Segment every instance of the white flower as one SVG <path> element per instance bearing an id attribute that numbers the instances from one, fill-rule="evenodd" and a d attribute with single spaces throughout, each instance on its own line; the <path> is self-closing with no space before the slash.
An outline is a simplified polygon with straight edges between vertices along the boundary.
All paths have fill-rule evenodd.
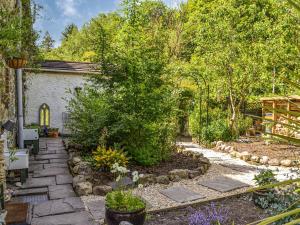
<path id="1" fill-rule="evenodd" d="M 139 183 L 138 188 L 143 188 L 143 186 L 144 185 L 140 184 Z"/>
<path id="2" fill-rule="evenodd" d="M 119 182 L 121 180 L 121 176 L 120 175 L 116 178 L 116 182 Z"/>

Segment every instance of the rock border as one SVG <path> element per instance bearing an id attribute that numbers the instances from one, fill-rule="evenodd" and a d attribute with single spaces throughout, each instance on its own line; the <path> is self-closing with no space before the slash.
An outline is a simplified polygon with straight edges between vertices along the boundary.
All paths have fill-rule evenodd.
<path id="1" fill-rule="evenodd" d="M 75 145 L 64 141 L 67 150 L 69 154 L 69 158 L 68 162 L 69 168 L 73 177 L 73 186 L 77 194 L 80 196 L 92 194 L 97 195 L 104 196 L 112 190 L 111 184 L 99 185 L 94 185 L 91 181 L 91 177 L 92 169 L 90 165 L 86 162 L 84 162 L 80 156 L 79 151 L 82 149 L 80 145 Z M 141 174 L 141 178 L 139 179 L 139 183 L 147 186 L 153 184 L 163 184 L 167 185 L 173 182 L 177 182 L 184 179 L 194 179 L 194 178 L 205 174 L 210 167 L 210 163 L 208 158 L 204 157 L 202 153 L 197 152 L 189 151 L 179 148 L 177 151 L 199 161 L 199 167 L 193 170 L 183 169 L 175 169 L 171 170 L 168 174 L 158 176 L 154 174 Z"/>
<path id="2" fill-rule="evenodd" d="M 238 158 L 246 162 L 251 162 L 260 165 L 279 166 L 290 167 L 294 167 L 298 165 L 300 164 L 297 160 L 293 160 L 287 159 L 279 160 L 275 158 L 270 159 L 268 156 L 259 156 L 252 154 L 251 154 L 247 151 L 239 152 L 236 147 L 235 147 L 228 145 L 222 141 L 217 141 L 215 145 L 215 149 L 218 151 L 224 152 L 229 154 L 232 158 Z"/>

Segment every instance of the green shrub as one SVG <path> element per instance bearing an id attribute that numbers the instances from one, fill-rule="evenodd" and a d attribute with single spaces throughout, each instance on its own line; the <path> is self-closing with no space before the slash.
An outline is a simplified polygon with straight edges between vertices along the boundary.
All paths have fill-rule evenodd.
<path id="1" fill-rule="evenodd" d="M 145 203 L 138 197 L 133 195 L 131 192 L 125 191 L 115 191 L 108 193 L 106 196 L 106 206 L 110 209 L 121 212 L 134 212 L 142 209 L 146 207 Z"/>
<path id="2" fill-rule="evenodd" d="M 253 119 L 249 117 L 247 117 L 239 119 L 238 124 L 239 129 L 239 133 L 240 135 L 244 135 L 249 128 L 253 126 Z"/>
<path id="3" fill-rule="evenodd" d="M 268 170 L 263 170 L 257 175 L 255 175 L 254 179 L 255 183 L 259 186 L 263 186 L 277 182 L 278 182 L 275 176 L 275 175 L 272 170 L 266 169 Z"/>

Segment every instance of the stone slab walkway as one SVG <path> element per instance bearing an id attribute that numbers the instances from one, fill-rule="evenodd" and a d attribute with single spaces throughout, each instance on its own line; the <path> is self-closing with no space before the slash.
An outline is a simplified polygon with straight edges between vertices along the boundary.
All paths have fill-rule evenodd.
<path id="1" fill-rule="evenodd" d="M 97 212 L 104 211 L 104 204 L 98 202 L 98 204 L 94 205 L 92 212 L 87 209 L 83 203 L 80 197 L 77 197 L 73 189 L 72 184 L 73 179 L 69 171 L 67 163 L 68 158 L 68 154 L 64 147 L 62 140 L 58 138 L 56 139 L 50 139 L 44 138 L 40 140 L 40 150 L 37 156 L 30 156 L 29 177 L 24 185 L 22 185 L 20 189 L 15 192 L 15 198 L 19 201 L 27 202 L 31 204 L 31 217 L 29 221 L 31 225 L 94 225 L 98 224 L 93 215 L 97 213 L 97 217 L 104 217 L 104 213 L 100 214 Z"/>

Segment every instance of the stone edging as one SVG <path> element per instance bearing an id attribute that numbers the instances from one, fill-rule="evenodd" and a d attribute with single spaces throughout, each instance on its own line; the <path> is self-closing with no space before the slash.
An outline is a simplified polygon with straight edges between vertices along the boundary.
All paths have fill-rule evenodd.
<path id="1" fill-rule="evenodd" d="M 67 150 L 69 153 L 69 157 L 68 164 L 71 172 L 73 176 L 73 186 L 75 190 L 78 195 L 87 195 L 91 194 L 105 196 L 108 192 L 112 191 L 112 187 L 108 184 L 104 185 L 93 185 L 90 181 L 92 172 L 92 168 L 88 163 L 83 161 L 79 155 L 78 151 L 80 146 L 70 145 L 64 141 Z M 199 161 L 199 167 L 193 170 L 183 169 L 176 169 L 169 171 L 168 175 L 163 175 L 157 176 L 153 174 L 143 174 L 141 178 L 139 179 L 139 183 L 145 186 L 152 184 L 168 184 L 172 182 L 177 182 L 183 179 L 192 179 L 198 176 L 205 174 L 211 165 L 208 158 L 204 157 L 202 153 L 187 151 L 180 149 L 179 150 L 181 153 L 194 158 Z"/>
<path id="2" fill-rule="evenodd" d="M 216 144 L 215 149 L 229 154 L 232 158 L 238 158 L 246 162 L 251 162 L 260 165 L 279 166 L 289 167 L 293 167 L 298 166 L 299 162 L 288 159 L 281 160 L 281 161 L 275 158 L 271 159 L 267 156 L 263 156 L 261 157 L 256 155 L 250 154 L 250 153 L 246 151 L 242 152 L 241 153 L 237 151 L 236 147 L 235 147 L 228 145 L 222 141 L 217 141 Z"/>

